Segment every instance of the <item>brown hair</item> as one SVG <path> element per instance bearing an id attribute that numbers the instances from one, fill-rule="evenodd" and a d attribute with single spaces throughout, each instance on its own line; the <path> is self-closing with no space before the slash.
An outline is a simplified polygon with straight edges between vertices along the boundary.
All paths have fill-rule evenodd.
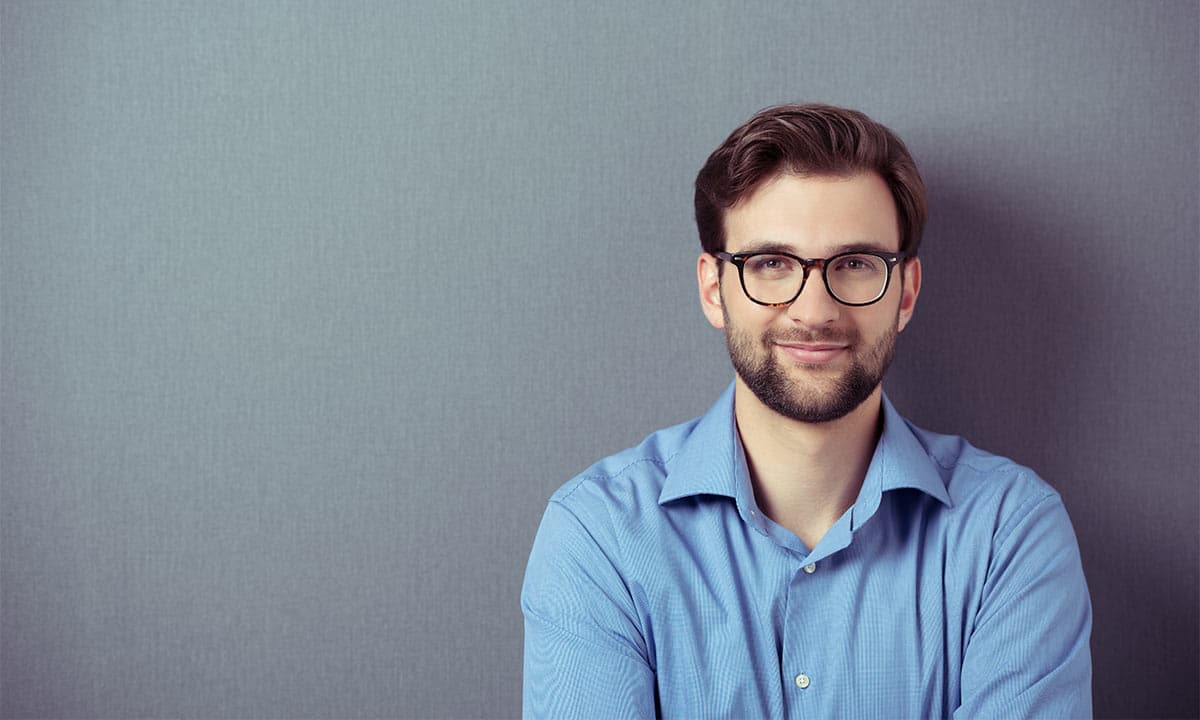
<path id="1" fill-rule="evenodd" d="M 762 183 L 785 172 L 805 176 L 841 176 L 876 171 L 890 188 L 897 210 L 902 251 L 916 256 L 927 214 L 925 187 L 915 164 L 903 142 L 891 130 L 857 111 L 821 104 L 772 106 L 759 112 L 737 129 L 710 155 L 695 181 L 695 216 L 703 250 L 710 253 L 724 250 L 724 212 L 751 195 Z"/>

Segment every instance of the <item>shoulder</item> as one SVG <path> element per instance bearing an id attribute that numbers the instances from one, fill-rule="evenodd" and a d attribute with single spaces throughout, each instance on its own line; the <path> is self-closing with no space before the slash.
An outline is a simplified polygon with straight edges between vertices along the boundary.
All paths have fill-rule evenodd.
<path id="1" fill-rule="evenodd" d="M 638 528 L 659 523 L 659 496 L 672 461 L 691 435 L 696 421 L 654 432 L 637 446 L 602 459 L 560 487 L 549 500 L 533 542 L 522 589 L 522 607 L 527 615 L 574 637 L 612 638 L 611 628 L 622 629 L 616 634 L 626 639 L 617 644 L 635 657 L 645 657 L 645 648 L 633 618 L 636 614 L 625 577 L 629 571 L 630 539 Z M 645 553 L 632 552 L 638 558 Z"/>
<path id="2" fill-rule="evenodd" d="M 1009 458 L 980 449 L 962 437 L 931 432 L 914 426 L 910 423 L 910 428 L 941 476 L 954 505 L 969 504 L 1004 498 L 1011 502 L 1035 501 L 1059 497 L 1057 492 L 1032 469 Z"/>
<path id="3" fill-rule="evenodd" d="M 958 528 L 955 534 L 962 540 L 972 539 L 968 546 L 976 543 L 990 548 L 988 555 L 999 547 L 1028 540 L 1030 536 L 1046 533 L 1057 537 L 1060 545 L 1075 545 L 1074 534 L 1061 495 L 1032 469 L 1009 458 L 977 448 L 962 437 L 925 431 L 910 424 L 910 428 L 942 480 L 950 499 L 946 512 L 947 530 Z"/>
<path id="4" fill-rule="evenodd" d="M 603 458 L 561 486 L 550 498 L 550 504 L 562 506 L 583 521 L 593 519 L 641 513 L 656 506 L 672 461 L 683 448 L 700 419 L 690 421 L 656 431 L 648 436 L 636 446 Z"/>

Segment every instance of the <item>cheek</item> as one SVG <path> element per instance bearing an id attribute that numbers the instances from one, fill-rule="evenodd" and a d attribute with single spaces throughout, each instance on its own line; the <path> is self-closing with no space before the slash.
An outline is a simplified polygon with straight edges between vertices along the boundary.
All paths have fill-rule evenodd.
<path id="1" fill-rule="evenodd" d="M 742 300 L 733 299 L 732 303 L 726 303 L 723 308 L 727 328 L 732 329 L 741 334 L 752 336 L 760 336 L 768 332 L 780 322 L 780 313 L 771 310 L 751 303 L 743 298 Z"/>
<path id="2" fill-rule="evenodd" d="M 896 332 L 901 321 L 898 311 L 894 308 L 872 308 L 875 312 L 863 313 L 854 313 L 848 319 L 850 324 L 863 341 L 874 342 L 884 335 Z"/>

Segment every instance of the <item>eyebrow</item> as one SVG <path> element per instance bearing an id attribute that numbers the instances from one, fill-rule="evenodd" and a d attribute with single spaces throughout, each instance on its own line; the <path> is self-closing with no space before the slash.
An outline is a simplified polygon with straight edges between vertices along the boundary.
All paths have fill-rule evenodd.
<path id="1" fill-rule="evenodd" d="M 835 246 L 829 249 L 828 257 L 850 252 L 872 252 L 893 253 L 897 252 L 887 247 L 884 243 L 876 241 L 859 241 Z M 738 253 L 772 253 L 787 254 L 802 257 L 792 245 L 771 241 L 752 242 Z"/>

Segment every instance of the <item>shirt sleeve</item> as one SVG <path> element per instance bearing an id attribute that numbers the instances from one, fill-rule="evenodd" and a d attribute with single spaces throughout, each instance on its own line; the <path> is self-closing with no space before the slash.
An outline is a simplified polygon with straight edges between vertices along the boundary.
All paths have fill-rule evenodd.
<path id="1" fill-rule="evenodd" d="M 1092 716 L 1090 636 L 1092 612 L 1075 535 L 1060 498 L 1055 493 L 1026 501 L 997 533 L 980 607 L 965 648 L 961 676 L 961 705 L 955 713 L 956 718 L 1086 718 Z"/>
<path id="2" fill-rule="evenodd" d="M 589 531 L 573 512 L 554 500 L 546 510 L 531 552 L 521 596 L 525 625 L 523 693 L 524 718 L 590 718 L 600 716 L 616 718 L 655 717 L 655 678 L 632 599 L 612 555 L 614 544 L 597 542 L 598 527 Z"/>

